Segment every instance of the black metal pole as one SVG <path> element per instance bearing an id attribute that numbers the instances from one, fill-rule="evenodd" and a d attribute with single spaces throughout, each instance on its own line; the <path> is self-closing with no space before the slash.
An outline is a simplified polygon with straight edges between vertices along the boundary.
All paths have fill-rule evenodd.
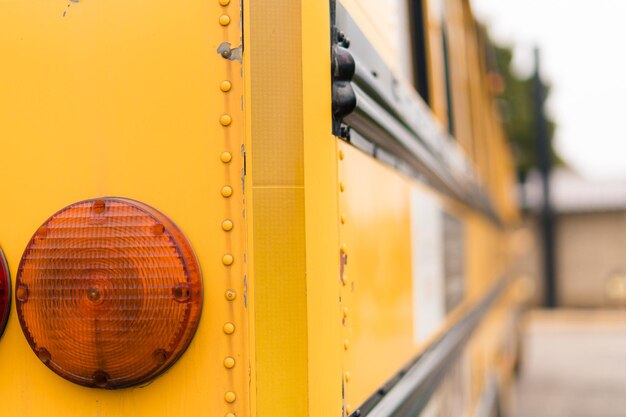
<path id="1" fill-rule="evenodd" d="M 558 305 L 557 289 L 555 224 L 556 220 L 550 199 L 550 174 L 552 166 L 552 157 L 550 140 L 548 136 L 547 125 L 544 112 L 545 91 L 540 75 L 540 58 L 539 49 L 535 49 L 535 63 L 534 86 L 536 133 L 537 152 L 539 169 L 541 174 L 543 189 L 543 199 L 540 217 L 540 223 L 543 240 L 544 306 L 548 308 L 554 308 Z"/>

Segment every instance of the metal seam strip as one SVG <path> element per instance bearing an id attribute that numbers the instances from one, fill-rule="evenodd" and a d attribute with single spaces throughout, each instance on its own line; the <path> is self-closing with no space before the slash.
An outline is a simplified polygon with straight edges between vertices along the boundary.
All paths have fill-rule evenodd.
<path id="1" fill-rule="evenodd" d="M 249 125 L 248 170 L 251 200 L 248 213 L 252 223 L 251 274 L 251 299 L 254 306 L 254 333 L 255 359 L 253 372 L 256 401 L 256 415 L 308 415 L 308 345 L 304 194 L 304 155 L 303 128 L 301 3 L 287 0 L 248 2 L 246 49 L 248 64 L 250 114 L 246 115 Z"/>

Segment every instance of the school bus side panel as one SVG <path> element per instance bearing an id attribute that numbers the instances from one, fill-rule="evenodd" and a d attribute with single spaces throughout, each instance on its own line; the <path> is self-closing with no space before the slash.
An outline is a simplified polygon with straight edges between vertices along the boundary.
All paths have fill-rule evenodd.
<path id="1" fill-rule="evenodd" d="M 246 215 L 248 223 L 249 306 L 252 318 L 250 339 L 253 350 L 251 365 L 252 413 L 257 416 L 342 416 L 342 406 L 339 292 L 339 260 L 337 202 L 337 156 L 335 139 L 331 133 L 330 40 L 330 15 L 329 2 L 274 0 L 245 2 L 245 32 L 247 36 L 244 64 L 246 73 L 246 149 L 248 165 L 246 177 Z"/>
<path id="2" fill-rule="evenodd" d="M 339 158 L 338 164 L 339 182 L 340 243 L 344 254 L 341 278 L 343 283 L 341 294 L 343 364 L 346 407 L 353 411 L 395 375 L 439 336 L 447 332 L 469 307 L 480 301 L 506 272 L 504 234 L 481 214 L 413 180 L 348 144 L 338 140 Z M 452 285 L 460 285 L 455 304 L 446 306 Z M 446 218 L 456 224 L 456 233 L 446 232 Z M 452 256 L 446 253 L 453 245 L 456 249 Z M 444 269 L 453 267 L 458 268 L 452 273 Z M 499 261 L 493 259 L 498 254 Z"/>
<path id="3" fill-rule="evenodd" d="M 38 360 L 23 336 L 14 306 L 5 332 L 0 339 L 0 414 L 8 416 L 51 417 L 123 416 L 158 417 L 221 415 L 234 411 L 238 417 L 248 415 L 247 397 L 246 318 L 243 301 L 243 226 L 242 169 L 243 118 L 241 105 L 243 85 L 240 61 L 225 59 L 216 51 L 222 42 L 230 42 L 233 48 L 241 44 L 240 7 L 237 1 L 227 5 L 197 0 L 174 3 L 161 0 L 119 1 L 24 0 L 0 2 L 0 53 L 4 62 L 0 74 L 0 176 L 4 179 L 0 201 L 0 243 L 7 256 L 14 284 L 20 256 L 31 236 L 47 218 L 65 206 L 84 199 L 118 195 L 142 201 L 167 214 L 186 234 L 199 260 L 204 280 L 204 306 L 199 328 L 187 352 L 167 372 L 145 386 L 112 391 L 80 387 L 57 376 Z M 229 337 L 221 331 L 225 322 L 234 322 L 237 331 Z M 225 356 L 233 356 L 238 364 L 230 371 L 222 365 Z M 221 257 L 227 252 L 234 256 L 233 266 L 224 267 Z M 223 219 L 232 219 L 235 228 L 227 233 L 221 228 Z M 234 188 L 231 198 L 223 198 L 220 191 L 225 184 Z M 223 295 L 228 288 L 241 295 L 230 303 Z M 237 393 L 236 402 L 228 405 L 223 396 L 230 391 Z M 233 123 L 224 127 L 219 121 L 222 114 L 230 115 Z M 221 162 L 222 152 L 231 152 L 231 163 Z M 221 91 L 221 82 L 230 81 L 230 91 Z M 219 23 L 221 14 L 231 17 L 225 26 Z"/>

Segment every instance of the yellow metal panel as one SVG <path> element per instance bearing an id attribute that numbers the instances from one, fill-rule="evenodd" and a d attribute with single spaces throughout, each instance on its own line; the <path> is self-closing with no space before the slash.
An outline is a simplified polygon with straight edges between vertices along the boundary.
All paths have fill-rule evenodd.
<path id="1" fill-rule="evenodd" d="M 346 222 L 341 227 L 341 243 L 346 255 L 346 262 L 343 273 L 344 288 L 341 295 L 342 307 L 348 309 L 344 324 L 345 353 L 344 367 L 349 376 L 346 386 L 346 404 L 354 408 L 361 404 L 410 360 L 418 352 L 413 342 L 413 329 L 412 289 L 410 185 L 409 180 L 350 146 L 340 143 L 339 147 L 345 158 L 339 162 L 339 178 L 343 189 L 340 193 L 340 210 Z"/>
<path id="2" fill-rule="evenodd" d="M 304 244 L 304 223 L 303 190 L 299 188 L 279 188 L 254 188 L 252 209 L 254 238 L 252 244 L 254 251 L 251 278 L 254 282 L 252 295 L 255 308 L 255 338 L 256 416 L 293 415 L 306 415 L 307 401 L 307 349 L 305 263 Z"/>
<path id="3" fill-rule="evenodd" d="M 331 134 L 331 75 L 329 70 L 330 54 L 330 19 L 329 2 L 302 1 L 303 82 L 304 172 L 305 177 L 306 245 L 307 263 L 306 267 L 308 314 L 309 417 L 325 417 L 342 416 L 341 335 L 341 316 L 338 300 L 340 294 L 338 233 L 339 229 L 337 184 L 337 151 L 336 140 Z"/>
<path id="4" fill-rule="evenodd" d="M 307 296 L 306 279 L 304 161 L 302 97 L 302 64 L 301 3 L 283 0 L 249 2 L 245 4 L 246 25 L 245 30 L 247 42 L 245 55 L 247 124 L 246 129 L 246 150 L 249 162 L 246 181 L 248 202 L 246 212 L 249 222 L 249 298 L 253 321 L 251 342 L 254 351 L 251 366 L 253 415 L 261 417 L 286 416 L 306 416 L 308 412 L 308 387 Z"/>
<path id="5" fill-rule="evenodd" d="M 0 82 L 0 175 L 5 179 L 0 205 L 0 244 L 8 257 L 13 278 L 25 244 L 40 224 L 55 211 L 78 200 L 107 195 L 135 198 L 159 209 L 179 225 L 190 241 L 198 257 L 204 277 L 205 302 L 200 326 L 186 354 L 168 371 L 146 386 L 112 391 L 83 388 L 63 380 L 40 363 L 25 341 L 13 309 L 7 330 L 0 340 L 0 401 L 3 415 L 38 417 L 133 416 L 158 417 L 224 415 L 230 410 L 240 416 L 248 415 L 247 395 L 248 383 L 246 316 L 244 308 L 243 199 L 241 186 L 243 129 L 241 63 L 222 58 L 216 51 L 221 42 L 241 43 L 240 10 L 237 1 L 222 7 L 219 2 L 194 0 L 175 4 L 161 0 L 119 1 L 24 0 L 0 2 L 0 54 L 3 58 Z M 221 328 L 227 322 L 235 323 L 235 334 L 226 336 Z M 223 254 L 232 254 L 235 262 L 229 268 L 221 263 Z M 234 189 L 231 198 L 221 197 L 220 190 L 227 184 Z M 230 114 L 233 123 L 223 127 L 218 121 L 223 114 Z M 222 363 L 228 355 L 236 360 L 235 368 L 227 369 Z M 236 400 L 230 405 L 224 400 L 225 392 L 235 392 Z M 229 233 L 221 229 L 225 218 L 235 225 Z M 224 296 L 229 288 L 238 294 L 232 302 Z M 222 152 L 231 152 L 231 162 L 222 162 Z M 231 90 L 222 92 L 221 83 L 230 80 Z"/>
<path id="6" fill-rule="evenodd" d="M 249 3 L 245 30 L 249 35 L 245 62 L 248 97 L 247 151 L 249 164 L 246 182 L 248 189 L 247 215 L 249 222 L 250 307 L 254 321 L 252 332 L 253 359 L 252 368 L 253 414 L 259 416 L 340 416 L 342 412 L 340 313 L 338 304 L 339 290 L 339 264 L 337 198 L 337 155 L 335 138 L 331 135 L 330 60 L 330 16 L 328 3 L 273 1 Z"/>
<path id="7" fill-rule="evenodd" d="M 485 292 L 494 281 L 499 278 L 498 274 L 503 273 L 501 266 L 503 262 L 494 255 L 499 249 L 497 238 L 497 232 L 494 227 L 490 222 L 480 215 L 473 213 L 468 217 L 467 228 L 467 234 L 468 234 L 466 255 L 465 259 L 467 272 L 469 296 L 474 297 L 478 297 Z"/>
<path id="8" fill-rule="evenodd" d="M 480 300 L 505 271 L 507 259 L 503 232 L 479 213 L 414 181 L 347 144 L 339 142 L 338 147 L 343 159 L 339 159 L 339 210 L 341 214 L 340 241 L 346 257 L 342 276 L 345 285 L 341 293 L 341 307 L 346 313 L 343 322 L 345 402 L 353 410 L 362 403 L 437 337 L 441 335 L 465 313 L 468 307 Z M 422 310 L 413 297 L 416 265 L 420 262 L 431 262 L 433 259 L 415 259 L 411 249 L 413 244 L 411 228 L 412 216 L 411 193 L 426 195 L 438 204 L 442 210 L 458 219 L 463 226 L 464 281 L 465 293 L 463 302 L 444 316 L 440 324 L 424 339 L 414 336 L 416 315 Z"/>
<path id="9" fill-rule="evenodd" d="M 302 72 L 301 17 L 300 2 L 272 1 L 251 1 L 248 5 L 248 50 L 246 71 L 249 77 L 250 123 L 252 138 L 251 150 L 253 157 L 251 173 L 252 187 L 264 186 L 303 187 L 302 98 Z"/>
<path id="10" fill-rule="evenodd" d="M 442 30 L 444 24 L 443 19 L 443 11 L 442 0 L 425 0 L 423 3 L 425 10 L 424 16 L 426 29 L 427 69 L 429 84 L 429 103 L 434 115 L 442 125 L 447 127 L 449 118 L 446 91 L 445 69 Z"/>

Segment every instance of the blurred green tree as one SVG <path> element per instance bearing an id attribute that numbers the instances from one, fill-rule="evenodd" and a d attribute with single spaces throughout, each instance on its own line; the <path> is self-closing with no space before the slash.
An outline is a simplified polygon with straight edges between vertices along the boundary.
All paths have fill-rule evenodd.
<path id="1" fill-rule="evenodd" d="M 490 40 L 483 27 L 484 38 L 486 40 L 488 78 L 491 89 L 497 95 L 503 124 L 514 151 L 519 182 L 524 182 L 528 173 L 538 167 L 536 138 L 537 124 L 536 117 L 533 108 L 537 102 L 533 85 L 533 76 L 525 78 L 516 75 L 512 70 L 511 64 L 513 57 L 513 51 L 511 47 L 497 45 Z M 554 149 L 553 142 L 556 124 L 544 111 L 552 157 L 553 166 L 564 165 L 563 161 Z M 544 101 L 550 95 L 550 85 L 542 80 L 544 91 Z"/>

